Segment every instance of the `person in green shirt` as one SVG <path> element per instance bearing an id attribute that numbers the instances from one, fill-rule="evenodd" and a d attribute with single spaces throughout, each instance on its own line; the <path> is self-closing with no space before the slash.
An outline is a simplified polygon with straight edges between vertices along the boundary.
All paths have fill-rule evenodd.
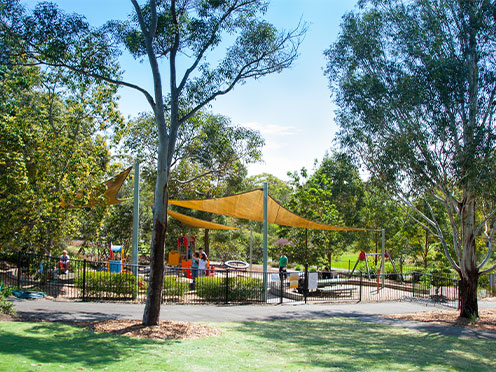
<path id="1" fill-rule="evenodd" d="M 279 273 L 280 279 L 281 281 L 287 278 L 287 269 L 288 259 L 286 255 L 285 255 L 282 251 L 280 257 L 279 269 Z"/>

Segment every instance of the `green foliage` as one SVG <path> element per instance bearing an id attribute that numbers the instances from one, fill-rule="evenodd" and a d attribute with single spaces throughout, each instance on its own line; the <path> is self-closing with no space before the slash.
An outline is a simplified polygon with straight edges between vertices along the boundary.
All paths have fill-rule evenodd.
<path id="1" fill-rule="evenodd" d="M 493 58 L 496 35 L 495 18 L 496 4 L 490 1 L 468 2 L 452 0 L 434 1 L 422 1 L 371 0 L 361 2 L 360 10 L 344 15 L 339 38 L 326 53 L 328 60 L 327 73 L 338 107 L 336 121 L 340 126 L 339 141 L 348 152 L 359 159 L 379 184 L 398 200 L 442 243 L 442 247 L 452 267 L 459 271 L 461 279 L 474 282 L 480 269 L 476 253 L 478 225 L 493 225 L 494 221 L 496 133 L 494 100 L 496 64 Z M 476 295 L 469 289 L 473 293 L 464 293 L 462 304 L 472 311 L 476 308 Z M 423 252 L 424 259 L 428 257 L 429 242 Z M 410 231 L 414 241 L 419 232 Z M 463 291 L 474 286 L 461 286 Z"/>
<path id="2" fill-rule="evenodd" d="M 85 277 L 85 289 L 87 297 L 101 297 L 110 294 L 127 297 L 132 295 L 135 289 L 135 278 L 134 274 L 126 272 L 120 273 L 113 273 L 105 271 L 99 272 L 86 272 Z M 83 287 L 83 274 L 79 272 L 75 275 L 74 283 L 75 287 L 82 291 Z"/>
<path id="3" fill-rule="evenodd" d="M 81 221 L 77 217 L 83 217 L 84 211 L 61 207 L 61 201 L 84 204 L 90 199 L 89 191 L 81 194 L 81 190 L 93 190 L 95 185 L 100 183 L 109 159 L 109 152 L 104 139 L 95 133 L 100 130 L 102 121 L 112 122 L 111 115 L 106 109 L 113 104 L 113 90 L 100 85 L 76 86 L 69 84 L 66 76 L 58 71 L 40 71 L 35 68 L 14 67 L 5 70 L 0 86 L 0 165 L 4 171 L 0 175 L 0 210 L 3 220 L 0 224 L 0 240 L 7 250 L 30 250 L 43 253 L 62 247 L 63 240 L 68 236 L 76 233 Z M 85 227 L 94 223 L 91 219 L 83 222 Z"/>
<path id="4" fill-rule="evenodd" d="M 217 277 L 198 277 L 195 284 L 196 292 L 199 297 L 207 301 L 218 302 L 225 301 L 226 297 L 225 279 Z"/>
<path id="5" fill-rule="evenodd" d="M 171 297 L 176 298 L 181 298 L 189 289 L 189 283 L 175 276 L 165 276 L 164 279 L 163 292 L 163 296 L 166 299 Z"/>
<path id="6" fill-rule="evenodd" d="M 342 225 L 342 222 L 335 206 L 332 202 L 332 195 L 331 186 L 333 181 L 329 179 L 325 173 L 317 172 L 312 176 L 308 176 L 306 169 L 302 169 L 300 173 L 296 172 L 292 174 L 293 179 L 292 184 L 294 191 L 285 207 L 292 212 L 310 220 L 331 225 Z M 317 264 L 320 258 L 327 256 L 327 253 L 333 249 L 332 241 L 334 232 L 317 230 L 297 229 L 281 226 L 279 229 L 279 236 L 288 240 L 284 242 L 279 241 L 281 246 L 274 246 L 272 252 L 273 258 L 278 256 L 278 254 L 282 249 L 286 254 L 291 262 L 302 263 Z"/>
<path id="7" fill-rule="evenodd" d="M 0 280 L 0 314 L 8 314 L 13 315 L 17 312 L 15 312 L 14 304 L 11 302 L 6 300 L 6 298 L 12 295 L 11 289 L 6 285 L 2 282 Z"/>
<path id="8" fill-rule="evenodd" d="M 196 280 L 196 285 L 197 295 L 201 298 L 207 301 L 222 302 L 226 300 L 226 284 L 227 282 L 229 287 L 227 294 L 229 301 L 237 301 L 242 302 L 246 300 L 259 299 L 261 298 L 263 292 L 262 281 L 259 279 L 244 277 L 229 277 L 228 282 L 226 278 L 212 277 L 198 277 Z"/>

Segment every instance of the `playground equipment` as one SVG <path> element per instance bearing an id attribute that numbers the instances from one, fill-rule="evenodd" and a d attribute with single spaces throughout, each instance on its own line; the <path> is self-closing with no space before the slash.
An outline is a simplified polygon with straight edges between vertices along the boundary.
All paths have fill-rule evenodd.
<path id="1" fill-rule="evenodd" d="M 394 261 L 388 251 L 389 250 L 385 250 L 384 252 L 384 256 L 380 253 L 366 253 L 365 251 L 361 251 L 357 260 L 350 274 L 349 273 L 350 278 L 353 274 L 357 266 L 360 261 L 365 261 L 367 272 L 368 278 L 371 279 L 371 275 L 370 270 L 368 263 L 368 257 L 371 256 L 379 256 L 384 257 L 384 260 L 389 259 L 391 263 L 396 274 L 398 274 L 397 270 L 396 269 Z M 385 262 L 381 262 L 381 265 L 385 265 Z M 400 277 L 403 282 L 403 279 L 401 275 L 400 276 Z M 379 274 L 376 276 L 379 277 Z"/>
<path id="2" fill-rule="evenodd" d="M 181 261 L 186 261 L 191 259 L 192 251 L 196 250 L 195 249 L 196 238 L 193 236 L 180 236 L 177 241 L 177 250 L 170 250 L 168 258 L 168 262 L 170 266 L 180 266 Z M 182 249 L 184 246 L 184 250 Z"/>
<path id="3" fill-rule="evenodd" d="M 112 273 L 121 273 L 122 271 L 122 264 L 124 260 L 124 246 L 122 245 L 113 245 L 111 242 L 110 256 L 109 260 L 108 271 Z"/>
<path id="4" fill-rule="evenodd" d="M 176 266 L 181 267 L 186 276 L 191 279 L 192 277 L 191 269 L 192 265 L 192 254 L 195 250 L 196 238 L 193 236 L 183 236 L 178 238 L 178 250 L 170 250 L 168 257 L 168 264 L 171 266 Z M 207 261 L 207 266 L 205 272 L 205 276 L 214 276 L 215 270 L 213 266 Z"/>
<path id="5" fill-rule="evenodd" d="M 246 262 L 238 260 L 229 260 L 231 261 L 226 261 L 225 260 L 224 265 L 230 268 L 240 270 L 244 270 L 248 268 L 249 266 L 250 265 Z"/>

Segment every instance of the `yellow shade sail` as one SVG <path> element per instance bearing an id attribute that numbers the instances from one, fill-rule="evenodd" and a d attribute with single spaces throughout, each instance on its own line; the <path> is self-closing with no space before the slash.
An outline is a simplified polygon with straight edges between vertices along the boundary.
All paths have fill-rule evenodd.
<path id="1" fill-rule="evenodd" d="M 104 181 L 105 189 L 104 196 L 106 205 L 112 205 L 120 203 L 128 199 L 121 200 L 117 199 L 117 195 L 121 188 L 125 180 L 133 167 L 130 167 L 125 170 L 119 174 L 105 182 Z M 89 202 L 85 205 L 81 206 L 76 203 L 70 203 L 63 200 L 61 202 L 61 206 L 65 208 L 93 208 L 96 204 L 96 199 L 94 195 L 91 194 Z M 82 192 L 76 196 L 82 197 Z"/>
<path id="2" fill-rule="evenodd" d="M 196 228 L 214 229 L 221 230 L 235 230 L 239 228 L 227 226 L 199 219 L 182 214 L 174 211 L 168 210 L 168 215 L 188 226 Z"/>
<path id="3" fill-rule="evenodd" d="M 223 215 L 257 221 L 263 221 L 263 191 L 259 189 L 244 193 L 225 197 L 202 200 L 169 200 L 169 204 L 202 211 Z M 279 204 L 269 196 L 268 199 L 268 223 L 301 228 L 325 230 L 344 231 L 365 231 L 368 229 L 344 227 L 328 225 L 312 221 L 299 216 L 291 212 Z"/>

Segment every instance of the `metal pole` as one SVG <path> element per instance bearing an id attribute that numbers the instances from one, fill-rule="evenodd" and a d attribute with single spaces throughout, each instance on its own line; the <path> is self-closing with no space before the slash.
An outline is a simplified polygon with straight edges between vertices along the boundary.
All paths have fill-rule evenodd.
<path id="1" fill-rule="evenodd" d="M 135 276 L 135 288 L 133 292 L 133 296 L 134 300 L 137 296 L 138 288 L 138 255 L 139 221 L 139 171 L 139 161 L 136 158 L 134 168 L 134 195 L 133 218 L 133 254 L 132 258 L 133 268 L 133 272 Z"/>
<path id="2" fill-rule="evenodd" d="M 382 262 L 381 266 L 382 280 L 382 288 L 386 287 L 385 286 L 385 277 L 384 273 L 385 269 L 385 229 L 383 229 L 381 230 L 382 234 Z"/>
<path id="3" fill-rule="evenodd" d="M 249 256 L 249 260 L 250 264 L 249 268 L 250 274 L 252 271 L 252 260 L 253 242 L 253 224 L 251 221 L 250 226 L 250 243 Z"/>
<path id="4" fill-rule="evenodd" d="M 267 274 L 268 266 L 268 207 L 268 183 L 264 181 L 263 188 L 263 281 L 264 297 L 264 301 L 267 301 L 268 277 L 268 272 Z"/>

